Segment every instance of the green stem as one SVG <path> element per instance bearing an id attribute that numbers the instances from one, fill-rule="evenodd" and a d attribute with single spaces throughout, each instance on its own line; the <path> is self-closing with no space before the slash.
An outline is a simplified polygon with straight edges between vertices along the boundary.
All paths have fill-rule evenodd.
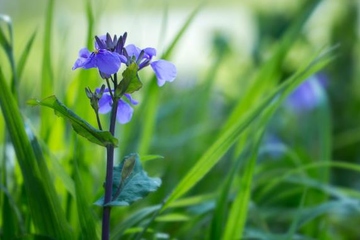
<path id="1" fill-rule="evenodd" d="M 98 111 L 95 111 L 97 121 L 99 129 L 99 130 L 103 130 L 102 129 L 101 121 L 100 120 Z"/>
<path id="2" fill-rule="evenodd" d="M 102 240 L 109 240 L 110 236 L 110 219 L 111 207 L 106 205 L 111 201 L 112 197 L 113 172 L 114 158 L 114 145 L 107 145 L 107 161 L 106 172 L 105 191 L 104 204 L 102 224 Z M 109 131 L 114 137 L 115 131 L 116 118 L 118 103 L 118 99 L 113 97 L 112 96 L 113 102 L 112 110 L 111 112 L 110 127 Z M 114 74 L 114 89 L 116 89 L 117 83 L 117 76 L 118 75 Z M 112 94 L 110 87 L 109 89 L 110 93 Z M 108 81 L 107 79 L 108 87 L 109 85 Z"/>
<path id="3" fill-rule="evenodd" d="M 111 95 L 111 97 L 113 100 L 114 102 L 114 96 L 111 90 L 111 86 L 110 85 L 109 80 L 110 79 L 106 78 L 107 87 L 108 87 L 110 95 Z M 114 81 L 114 92 L 117 86 L 117 84 L 114 79 L 113 83 Z M 117 77 L 114 78 L 117 79 Z"/>

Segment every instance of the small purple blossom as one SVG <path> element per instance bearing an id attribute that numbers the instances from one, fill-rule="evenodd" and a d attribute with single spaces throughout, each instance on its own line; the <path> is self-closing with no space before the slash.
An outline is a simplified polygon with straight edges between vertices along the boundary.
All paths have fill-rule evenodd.
<path id="1" fill-rule="evenodd" d="M 94 52 L 90 52 L 87 48 L 84 48 L 79 51 L 79 57 L 72 68 L 74 70 L 80 67 L 84 68 L 85 69 L 94 68 L 98 68 L 100 72 L 110 75 L 115 73 L 119 70 L 121 62 L 119 55 L 117 53 L 111 52 L 105 49 L 103 49 L 95 50 Z"/>
<path id="2" fill-rule="evenodd" d="M 118 39 L 115 34 L 113 40 L 109 34 L 98 37 L 95 37 L 95 49 L 92 53 L 86 48 L 82 48 L 79 52 L 79 56 L 72 68 L 74 70 L 81 67 L 85 69 L 94 68 L 98 68 L 103 79 L 104 78 L 109 78 L 111 74 L 117 73 L 120 67 L 122 61 L 124 61 L 125 57 L 121 55 L 125 41 L 126 37 L 126 33 Z"/>
<path id="3" fill-rule="evenodd" d="M 170 62 L 161 59 L 156 61 L 151 61 L 154 56 L 156 56 L 156 49 L 152 48 L 146 48 L 142 50 L 132 44 L 125 47 L 124 55 L 128 58 L 122 62 L 128 65 L 132 62 L 136 61 L 139 67 L 139 70 L 149 65 L 150 65 L 154 72 L 157 78 L 157 83 L 159 87 L 163 86 L 167 82 L 172 82 L 176 78 L 177 72 L 175 65 Z"/>
<path id="4" fill-rule="evenodd" d="M 112 110 L 114 100 L 118 99 L 116 119 L 122 124 L 129 122 L 133 114 L 133 109 L 131 105 L 136 105 L 137 101 L 133 100 L 130 94 L 124 94 L 137 91 L 143 86 L 137 74 L 138 71 L 150 65 L 154 72 L 157 78 L 157 84 L 161 87 L 167 82 L 171 82 L 176 78 L 177 72 L 175 65 L 163 59 L 152 61 L 156 54 L 156 49 L 150 48 L 141 49 L 132 44 L 125 46 L 125 42 L 127 37 L 127 32 L 118 38 L 116 35 L 112 38 L 108 33 L 105 35 L 95 36 L 94 51 L 92 52 L 86 48 L 82 48 L 79 52 L 79 55 L 72 69 L 82 68 L 86 69 L 93 68 L 98 68 L 101 78 L 106 79 L 107 86 L 111 89 L 105 89 L 105 84 L 101 91 L 97 89 L 95 96 L 88 88 L 86 92 L 96 113 L 104 114 Z M 125 64 L 127 68 L 124 72 L 122 79 L 118 79 L 117 73 L 121 67 L 121 63 Z M 117 96 L 114 96 L 116 92 Z"/>
<path id="5" fill-rule="evenodd" d="M 127 123 L 131 120 L 133 113 L 133 109 L 129 103 L 133 105 L 139 104 L 138 103 L 138 102 L 132 98 L 130 94 L 124 94 L 126 100 L 120 99 L 118 100 L 118 104 L 116 118 L 119 123 L 123 124 Z M 99 105 L 99 111 L 97 111 L 101 114 L 105 114 L 111 111 L 112 107 L 113 101 L 108 89 L 105 89 L 104 93 L 103 94 L 98 103 Z M 95 91 L 100 92 L 100 88 Z"/>
<path id="6" fill-rule="evenodd" d="M 292 109 L 297 112 L 309 111 L 320 105 L 324 101 L 325 95 L 325 89 L 327 82 L 326 77 L 321 74 L 317 74 L 312 76 L 300 85 L 288 98 L 285 103 L 285 107 Z"/>

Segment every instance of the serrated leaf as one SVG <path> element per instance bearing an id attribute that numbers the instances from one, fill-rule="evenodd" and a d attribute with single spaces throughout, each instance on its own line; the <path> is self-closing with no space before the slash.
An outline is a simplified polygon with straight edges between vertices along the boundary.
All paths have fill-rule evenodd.
<path id="1" fill-rule="evenodd" d="M 127 68 L 122 74 L 123 78 L 119 84 L 116 91 L 118 96 L 121 96 L 126 93 L 130 94 L 134 92 L 139 90 L 142 86 L 142 84 L 137 73 L 138 69 L 138 67 L 136 63 L 131 63 Z"/>
<path id="2" fill-rule="evenodd" d="M 56 98 L 57 97 L 53 95 L 42 100 L 32 99 L 27 101 L 27 104 L 35 106 L 39 105 L 47 107 L 54 109 L 55 114 L 68 120 L 69 120 L 74 130 L 80 135 L 84 137 L 90 141 L 99 145 L 102 146 L 112 145 L 117 146 L 118 142 L 116 138 L 112 136 L 110 132 L 106 131 L 102 131 L 97 129 L 92 126 L 69 109 Z"/>
<path id="3" fill-rule="evenodd" d="M 134 202 L 143 198 L 151 192 L 156 191 L 161 184 L 161 179 L 149 177 L 142 167 L 139 155 L 134 153 L 125 157 L 119 165 L 120 166 L 114 167 L 112 192 L 113 200 L 105 206 L 125 206 L 129 205 Z M 104 199 L 103 197 L 94 203 L 100 206 L 104 206 Z"/>

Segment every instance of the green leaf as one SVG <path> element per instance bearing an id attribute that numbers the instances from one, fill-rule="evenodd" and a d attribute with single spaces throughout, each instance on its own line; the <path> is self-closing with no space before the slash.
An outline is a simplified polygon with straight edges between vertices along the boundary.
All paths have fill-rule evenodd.
<path id="1" fill-rule="evenodd" d="M 126 93 L 132 93 L 139 90 L 142 86 L 142 84 L 137 74 L 138 68 L 137 64 L 135 62 L 131 64 L 127 67 L 127 68 L 122 74 L 123 78 L 119 84 L 116 90 L 116 94 L 117 96 L 121 96 Z"/>
<path id="2" fill-rule="evenodd" d="M 158 178 L 154 178 L 148 177 L 147 173 L 143 169 L 140 160 L 139 155 L 134 153 L 125 157 L 119 165 L 118 167 L 114 167 L 112 192 L 113 200 L 105 206 L 126 206 L 138 200 L 143 198 L 151 192 L 156 191 L 161 184 L 161 180 Z M 104 199 L 103 197 L 94 204 L 101 206 L 103 206 Z"/>
<path id="3" fill-rule="evenodd" d="M 93 127 L 87 122 L 81 118 L 69 109 L 63 104 L 53 95 L 44 99 L 40 101 L 35 99 L 28 100 L 28 104 L 33 106 L 38 105 L 48 107 L 54 109 L 56 115 L 60 116 L 70 121 L 73 128 L 78 134 L 86 138 L 91 142 L 95 143 L 101 146 L 106 146 L 110 144 L 117 146 L 118 142 L 116 138 L 112 136 L 110 132 L 106 131 L 102 131 L 97 129 Z"/>

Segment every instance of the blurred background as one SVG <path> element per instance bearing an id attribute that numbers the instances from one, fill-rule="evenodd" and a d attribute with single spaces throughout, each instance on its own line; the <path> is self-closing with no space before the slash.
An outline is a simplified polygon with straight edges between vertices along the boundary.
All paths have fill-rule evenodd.
<path id="1" fill-rule="evenodd" d="M 98 87 L 101 83 L 95 70 L 84 80 L 79 70 L 71 70 L 80 48 L 93 45 L 88 40 L 89 35 L 118 34 L 128 32 L 128 43 L 133 43 L 142 48 L 155 47 L 160 58 L 194 10 L 200 8 L 168 58 L 177 66 L 178 76 L 175 81 L 154 92 L 159 95 L 158 106 L 154 111 L 155 119 L 150 140 L 142 132 L 147 109 L 151 109 L 151 104 L 141 91 L 133 96 L 144 106 L 135 107 L 134 121 L 118 128 L 117 134 L 121 141 L 119 157 L 135 151 L 145 154 L 158 154 L 164 156 L 164 160 L 155 160 L 145 164 L 149 174 L 161 177 L 164 183 L 157 196 L 150 195 L 148 202 L 135 203 L 135 208 L 158 202 L 167 195 L 202 154 L 214 141 L 236 105 L 246 94 L 258 69 L 269 61 L 280 44 L 284 35 L 290 33 L 298 22 L 303 25 L 299 33 L 279 62 L 275 76 L 282 82 L 299 68 L 303 62 L 322 49 L 335 46 L 334 60 L 322 70 L 309 78 L 285 101 L 268 124 L 258 161 L 265 164 L 258 169 L 259 190 L 262 181 L 288 167 L 289 159 L 298 159 L 300 165 L 328 155 L 330 161 L 343 161 L 355 164 L 360 164 L 360 46 L 359 42 L 360 26 L 360 0 L 291 1 L 287 0 L 199 1 L 134 1 L 106 0 L 92 2 L 93 22 L 90 28 L 86 10 L 87 4 L 82 1 L 55 1 L 51 28 L 50 65 L 52 70 L 50 91 L 43 91 L 44 67 L 43 53 L 48 2 L 44 0 L 0 0 L 0 14 L 10 15 L 13 23 L 15 57 L 20 54 L 32 34 L 36 32 L 35 39 L 19 87 L 19 106 L 37 134 L 44 138 L 52 155 L 65 165 L 67 169 L 71 169 L 70 157 L 67 141 L 71 130 L 62 119 L 51 116 L 52 111 L 45 110 L 55 127 L 47 133 L 41 130 L 38 108 L 31 108 L 25 104 L 29 98 L 43 98 L 54 94 L 82 117 L 90 117 L 89 121 L 96 126 L 90 107 L 86 110 L 87 99 L 81 90 L 88 86 L 92 88 Z M 333 239 L 360 239 L 360 231 L 356 225 L 358 210 L 354 212 L 344 207 L 330 222 Z M 221 181 L 228 172 L 232 149 L 217 166 L 192 190 L 191 194 L 210 193 L 221 185 Z M 281 232 L 286 221 L 272 212 L 274 207 L 296 207 L 301 196 L 296 194 L 277 204 L 272 205 L 254 194 L 253 203 L 267 207 L 272 220 L 270 227 L 274 232 Z M 360 179 L 358 172 L 333 168 L 328 175 L 328 184 L 359 191 Z M 83 167 L 83 179 L 92 179 L 95 184 L 88 184 L 86 188 L 96 196 L 100 196 L 103 174 L 93 159 L 85 159 Z M 11 74 L 9 64 L 0 50 L 1 67 L 6 76 Z M 209 205 L 188 210 L 196 215 L 206 213 Z M 151 71 L 143 71 L 141 77 L 144 83 L 151 81 Z M 92 157 L 102 159 L 104 154 L 100 148 Z M 91 151 L 92 145 L 85 142 L 83 152 Z M 132 210 L 117 210 L 119 218 Z M 171 228 L 164 223 L 158 223 L 169 232 Z M 315 237 L 316 233 L 307 230 L 308 236 Z M 59 191 L 64 190 L 57 178 Z M 207 225 L 199 221 L 198 226 Z M 256 225 L 256 218 L 250 225 Z M 286 184 L 277 189 L 287 188 Z M 190 229 L 184 224 L 183 229 Z M 192 236 L 200 237 L 194 232 Z"/>
<path id="2" fill-rule="evenodd" d="M 186 35 L 176 47 L 171 59 L 178 68 L 178 77 L 171 88 L 195 88 L 207 77 L 207 73 L 213 66 L 215 59 L 222 58 L 217 65 L 219 76 L 215 77 L 217 95 L 213 96 L 219 102 L 239 97 L 242 91 L 228 87 L 232 82 L 231 75 L 245 75 L 255 65 L 267 58 L 273 46 L 302 9 L 308 3 L 301 1 L 271 0 L 206 2 L 176 1 L 109 1 L 94 2 L 95 34 L 101 35 L 107 32 L 119 35 L 128 31 L 128 41 L 143 47 L 156 47 L 159 56 L 175 35 L 191 12 L 197 7 L 202 5 L 201 9 L 186 31 Z M 288 56 L 282 69 L 285 74 L 294 70 L 304 57 L 323 47 L 337 45 L 336 59 L 321 74 L 325 80 L 322 85 L 325 90 L 331 106 L 334 142 L 334 159 L 353 161 L 359 161 L 359 153 L 357 146 L 360 140 L 359 112 L 359 68 L 357 68 L 359 59 L 359 1 L 349 0 L 344 2 L 336 0 L 326 0 L 320 2 L 305 24 L 303 34 Z M 65 95 L 64 91 L 78 73 L 70 70 L 77 57 L 78 50 L 86 45 L 88 27 L 83 1 L 65 1 L 55 2 L 54 20 L 51 29 L 51 45 L 52 65 L 54 69 L 54 95 Z M 36 30 L 37 34 L 21 84 L 21 104 L 31 97 L 47 97 L 40 94 L 41 54 L 44 36 L 42 36 L 47 3 L 43 1 L 10 1 L 0 0 L 0 12 L 10 16 L 14 24 L 15 54 L 19 54 L 31 34 Z M 358 184 L 359 179 L 343 175 L 344 184 Z"/>

